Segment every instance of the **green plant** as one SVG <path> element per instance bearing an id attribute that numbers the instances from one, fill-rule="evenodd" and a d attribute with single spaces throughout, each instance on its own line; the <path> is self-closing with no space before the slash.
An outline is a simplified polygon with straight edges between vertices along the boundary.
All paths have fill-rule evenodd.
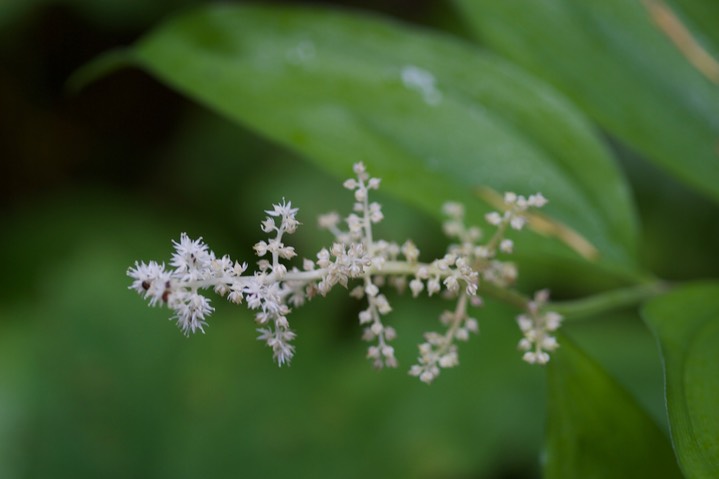
<path id="1" fill-rule="evenodd" d="M 456 0 L 461 17 L 497 55 L 450 36 L 362 14 L 311 9 L 248 6 L 203 8 L 171 19 L 129 49 L 105 56 L 76 76 L 78 83 L 120 65 L 137 65 L 197 101 L 314 162 L 327 171 L 343 177 L 351 164 L 362 163 L 383 180 L 383 187 L 402 200 L 435 216 L 447 199 L 464 204 L 469 224 L 477 224 L 498 203 L 494 191 L 541 192 L 551 201 L 533 228 L 538 234 L 517 238 L 517 262 L 530 264 L 530 279 L 572 277 L 573 287 L 585 297 L 548 305 L 570 322 L 592 313 L 599 317 L 621 307 L 641 307 L 644 320 L 658 339 L 665 367 L 667 408 L 675 457 L 663 432 L 633 399 L 597 364 L 567 338 L 548 364 L 549 416 L 545 473 L 547 477 L 676 477 L 681 476 L 707 478 L 719 476 L 719 416 L 714 405 L 719 389 L 715 370 L 719 340 L 719 282 L 694 282 L 678 285 L 659 280 L 644 264 L 643 253 L 652 238 L 642 238 L 629 185 L 599 128 L 672 176 L 714 201 L 719 200 L 719 92 L 714 58 L 719 49 L 716 24 L 719 14 L 711 2 L 677 1 L 670 6 L 656 0 L 642 2 L 606 1 L 498 2 Z M 479 293 L 525 309 L 529 300 L 522 294 L 479 281 Z M 146 291 L 139 268 L 133 271 L 138 291 Z M 280 347 L 279 363 L 286 357 Z"/>

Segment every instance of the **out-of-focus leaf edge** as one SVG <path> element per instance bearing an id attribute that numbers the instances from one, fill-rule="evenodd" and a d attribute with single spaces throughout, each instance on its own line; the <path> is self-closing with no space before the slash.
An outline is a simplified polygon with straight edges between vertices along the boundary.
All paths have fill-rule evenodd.
<path id="1" fill-rule="evenodd" d="M 218 111 L 212 105 L 194 95 L 155 69 L 152 64 L 144 60 L 133 47 L 127 49 L 110 51 L 82 67 L 72 75 L 67 84 L 70 91 L 77 92 L 92 82 L 119 69 L 129 67 L 142 69 L 161 80 L 172 88 L 192 98 L 212 110 Z M 584 254 L 569 244 L 569 248 L 574 250 L 575 254 L 587 261 L 585 267 L 591 264 L 593 268 L 597 268 L 608 277 L 629 284 L 648 280 L 649 276 L 646 271 L 619 270 L 613 267 L 608 267 L 599 260 L 593 245 L 589 244 L 590 254 Z M 241 120 L 243 125 L 257 134 L 271 140 L 284 148 L 292 149 L 286 143 L 275 138 L 268 138 L 266 134 Z M 441 220 L 441 216 L 433 210 L 429 212 Z M 491 207 L 493 203 L 482 200 L 484 204 Z M 237 122 L 238 120 L 229 114 L 229 119 Z M 562 257 L 570 258 L 572 254 L 566 254 Z M 400 193 L 399 197 L 407 201 Z M 522 257 L 522 253 L 518 253 L 518 258 Z M 300 156 L 306 156 L 303 152 Z"/>
<path id="2" fill-rule="evenodd" d="M 112 73 L 124 68 L 135 67 L 139 64 L 133 50 L 129 49 L 116 49 L 105 53 L 85 64 L 71 74 L 65 84 L 66 91 L 71 94 L 76 94 L 83 90 L 90 84 Z"/>
<path id="3" fill-rule="evenodd" d="M 686 365 L 686 355 L 682 355 L 679 361 L 674 360 L 674 364 L 670 367 L 666 356 L 668 347 L 666 338 L 661 337 L 662 321 L 654 310 L 661 311 L 667 307 L 662 302 L 670 301 L 673 294 L 687 294 L 706 291 L 710 292 L 709 297 L 715 297 L 719 289 L 719 282 L 707 280 L 693 283 L 676 292 L 671 292 L 648 301 L 642 307 L 640 312 L 644 321 L 655 336 L 661 354 L 665 383 L 665 397 L 672 442 L 680 466 L 687 477 L 700 479 L 717 477 L 719 457 L 711 457 L 707 455 L 707 451 L 694 432 L 694 425 L 696 421 L 701 421 L 701 417 L 691 415 L 686 399 L 687 378 L 669 378 L 679 371 L 684 372 Z M 700 330 L 706 329 L 707 325 L 705 321 L 699 325 L 693 325 L 689 343 L 694 343 Z M 683 338 L 669 338 L 679 341 Z M 679 386 L 672 388 L 672 383 Z"/>

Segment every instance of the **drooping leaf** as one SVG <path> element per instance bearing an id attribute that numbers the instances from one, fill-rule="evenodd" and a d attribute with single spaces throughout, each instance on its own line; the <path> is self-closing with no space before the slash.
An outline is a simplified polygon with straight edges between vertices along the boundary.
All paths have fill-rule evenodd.
<path id="1" fill-rule="evenodd" d="M 547 449 L 545 459 L 545 478 L 552 479 L 595 478 L 633 478 L 637 477 L 682 478 L 669 442 L 665 435 L 631 395 L 627 392 L 595 362 L 564 337 L 561 341 L 561 347 L 554 355 L 548 366 L 549 406 Z"/>
<path id="2" fill-rule="evenodd" d="M 664 362 L 667 403 L 672 437 L 679 461 L 688 478 L 719 478 L 719 412 L 716 407 L 719 396 L 719 376 L 716 369 L 719 364 L 719 282 L 687 286 L 651 301 L 644 307 L 643 314 L 659 341 Z"/>
<path id="3" fill-rule="evenodd" d="M 667 6 L 658 1 L 594 0 L 549 0 L 540 2 L 469 0 L 455 0 L 466 19 L 485 43 L 551 83 L 565 93 L 602 126 L 614 135 L 677 177 L 719 201 L 719 86 L 688 58 L 697 55 L 686 51 L 687 37 L 672 40 L 677 26 L 667 26 L 666 15 L 651 10 Z"/>
<path id="4" fill-rule="evenodd" d="M 634 269 L 636 226 L 626 186 L 613 161 L 584 118 L 565 99 L 550 88 L 499 59 L 478 53 L 472 46 L 445 37 L 376 18 L 327 11 L 243 6 L 211 6 L 172 19 L 140 41 L 130 53 L 135 63 L 199 102 L 303 155 L 342 178 L 347 175 L 353 162 L 364 161 L 375 175 L 383 178 L 383 188 L 437 215 L 441 202 L 454 199 L 470 203 L 477 219 L 483 211 L 472 190 L 481 185 L 523 193 L 542 191 L 551 201 L 546 213 L 592 242 L 600 251 L 602 262 L 628 272 Z M 537 241 L 527 249 L 537 256 L 548 243 Z M 563 248 L 565 256 L 577 259 L 577 254 Z"/>

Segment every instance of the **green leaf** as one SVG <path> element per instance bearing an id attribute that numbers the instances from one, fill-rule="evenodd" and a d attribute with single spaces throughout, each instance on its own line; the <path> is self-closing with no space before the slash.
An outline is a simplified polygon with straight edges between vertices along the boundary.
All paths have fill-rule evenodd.
<path id="1" fill-rule="evenodd" d="M 171 19 L 137 44 L 133 51 L 135 62 L 169 84 L 212 109 L 301 154 L 342 178 L 348 176 L 352 162 L 364 161 L 388 191 L 436 215 L 445 200 L 469 202 L 477 220 L 483 211 L 473 189 L 481 185 L 500 191 L 541 192 L 551 200 L 546 213 L 588 238 L 599 249 L 603 263 L 625 272 L 635 270 L 634 254 L 637 229 L 625 182 L 604 147 L 583 116 L 551 88 L 494 57 L 478 53 L 473 47 L 440 35 L 368 16 L 315 10 L 245 6 L 212 6 Z M 539 257 L 549 243 L 535 240 L 527 249 Z M 561 254 L 576 261 L 579 256 L 563 247 Z"/>
<path id="2" fill-rule="evenodd" d="M 659 341 L 664 361 L 667 405 L 673 441 L 680 463 L 688 478 L 719 478 L 719 413 L 716 408 L 719 395 L 719 377 L 717 370 L 719 359 L 719 282 L 705 284 L 697 284 L 683 287 L 671 293 L 653 300 L 646 305 L 643 312 L 646 321 L 653 330 Z"/>
<path id="3" fill-rule="evenodd" d="M 550 479 L 599 478 L 636 478 L 640 477 L 669 478 L 682 478 L 669 442 L 657 425 L 628 393 L 594 361 L 588 357 L 565 337 L 560 339 L 561 347 L 553 356 L 548 366 L 549 399 L 548 436 L 545 469 L 545 477 Z"/>
<path id="4" fill-rule="evenodd" d="M 455 0 L 467 20 L 485 43 L 551 83 L 565 93 L 605 129 L 671 173 L 715 200 L 719 200 L 719 88 L 691 64 L 669 37 L 652 19 L 650 8 L 659 4 L 653 1 L 602 0 L 548 0 L 537 2 L 518 0 L 495 1 Z"/>
<path id="5" fill-rule="evenodd" d="M 677 14 L 683 13 L 681 20 L 686 24 L 697 25 L 691 29 L 697 34 L 697 41 L 701 42 L 702 46 L 710 50 L 714 58 L 719 58 L 719 3 L 714 0 L 671 0 Z"/>

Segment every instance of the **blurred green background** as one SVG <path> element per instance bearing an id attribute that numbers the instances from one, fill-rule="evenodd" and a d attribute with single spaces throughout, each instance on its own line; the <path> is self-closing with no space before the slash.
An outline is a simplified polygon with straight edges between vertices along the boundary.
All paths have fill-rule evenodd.
<path id="1" fill-rule="evenodd" d="M 538 477 L 544 426 L 544 371 L 524 365 L 514 347 L 519 338 L 511 310 L 490 302 L 480 313 L 481 335 L 460 348 L 461 368 L 446 372 L 431 388 L 406 375 L 424 331 L 435 328 L 444 303 L 393 297 L 391 321 L 398 331 L 399 370 L 374 372 L 366 359 L 357 318 L 358 304 L 339 290 L 292 313 L 291 320 L 298 334 L 296 358 L 290 368 L 276 368 L 266 347 L 257 341 L 251 314 L 218 300 L 207 334 L 185 339 L 167 319 L 168 311 L 149 308 L 129 290 L 125 270 L 137 260 L 169 260 L 171 241 L 184 231 L 194 237 L 202 235 L 216 253 L 250 261 L 265 208 L 285 197 L 299 207 L 303 226 L 292 240 L 298 251 L 309 257 L 330 239 L 315 229 L 315 218 L 330 205 L 351 205 L 339 180 L 189 102 L 138 70 L 125 70 L 98 81 L 76 95 L 67 95 L 64 84 L 70 74 L 98 54 L 130 43 L 165 16 L 198 1 L 7 0 L 0 7 L 0 262 L 4 267 L 0 292 L 0 478 L 227 477 L 458 477 L 515 478 Z M 719 261 L 713 252 L 719 238 L 717 208 L 617 146 L 616 152 L 633 186 L 644 230 L 643 260 L 654 271 L 670 280 L 717 275 Z M 630 310 L 599 321 L 588 320 L 568 326 L 566 331 L 626 385 L 661 424 L 665 424 L 660 366 L 654 341 Z M 426 259 L 443 251 L 440 227 L 435 221 L 380 194 L 387 220 L 378 233 L 390 240 L 414 239 Z M 351 2 L 414 22 L 463 32 L 454 15 L 443 1 Z M 543 286 L 533 282 L 542 272 L 528 271 L 527 290 Z M 562 283 L 552 293 L 561 299 Z"/>

